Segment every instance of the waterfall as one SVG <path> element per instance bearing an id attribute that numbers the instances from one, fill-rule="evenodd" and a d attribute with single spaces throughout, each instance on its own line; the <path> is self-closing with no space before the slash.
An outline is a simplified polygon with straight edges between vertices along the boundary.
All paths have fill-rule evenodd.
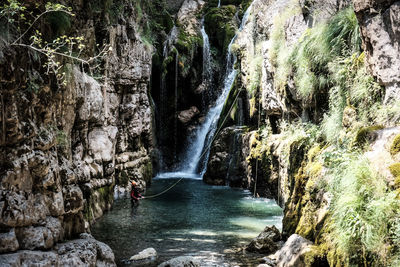
<path id="1" fill-rule="evenodd" d="M 162 139 L 165 135 L 165 123 L 164 114 L 166 114 L 166 109 L 165 100 L 167 96 L 167 90 L 165 78 L 163 71 L 161 71 L 160 78 L 160 90 L 159 94 L 160 104 L 158 111 L 158 126 L 159 124 L 158 134 L 159 146 L 162 148 L 164 145 L 163 139 Z M 159 166 L 161 170 L 163 169 L 164 165 L 164 159 L 162 149 L 159 152 Z M 167 39 L 164 43 L 163 50 L 163 58 L 166 58 L 168 54 L 168 41 Z"/>
<path id="2" fill-rule="evenodd" d="M 174 94 L 174 158 L 176 162 L 177 148 L 177 122 L 178 104 L 178 65 L 179 55 L 177 52 L 175 55 L 175 75 Z"/>
<path id="3" fill-rule="evenodd" d="M 207 108 L 208 103 L 210 103 L 211 97 L 210 90 L 206 90 L 210 87 L 212 80 L 211 58 L 211 55 L 209 39 L 209 38 L 205 30 L 204 21 L 204 17 L 201 22 L 202 27 L 201 28 L 201 32 L 203 40 L 203 63 L 202 84 L 203 89 L 202 94 L 202 106 L 204 110 Z"/>
<path id="4" fill-rule="evenodd" d="M 219 0 L 218 4 L 218 8 L 220 8 L 221 2 L 221 0 Z"/>
<path id="5" fill-rule="evenodd" d="M 203 123 L 198 128 L 191 137 L 184 157 L 183 163 L 175 172 L 167 173 L 162 173 L 157 176 L 160 178 L 182 177 L 187 178 L 197 178 L 201 179 L 205 172 L 212 140 L 217 130 L 219 118 L 225 103 L 238 72 L 234 67 L 237 60 L 236 56 L 232 52 L 232 46 L 236 39 L 238 33 L 236 33 L 232 39 L 228 47 L 228 52 L 226 60 L 226 69 L 222 91 L 215 103 L 213 107 L 210 108 Z M 238 32 L 242 31 L 243 27 L 248 19 L 252 5 L 251 3 L 244 15 L 240 26 Z M 208 40 L 208 36 L 204 30 L 203 41 Z M 203 59 L 203 63 L 208 60 Z"/>
<path id="6" fill-rule="evenodd" d="M 210 83 L 211 79 L 211 56 L 209 38 L 205 30 L 204 21 L 204 17 L 201 22 L 202 24 L 201 32 L 203 40 L 203 71 L 202 76 L 203 82 L 206 86 Z"/>

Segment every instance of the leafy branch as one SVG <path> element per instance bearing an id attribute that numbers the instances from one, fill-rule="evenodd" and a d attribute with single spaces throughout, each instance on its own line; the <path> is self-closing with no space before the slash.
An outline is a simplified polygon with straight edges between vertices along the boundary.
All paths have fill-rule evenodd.
<path id="1" fill-rule="evenodd" d="M 21 32 L 20 27 L 21 21 L 25 21 L 26 25 L 26 30 L 22 33 L 13 41 L 8 41 L 7 45 L 27 48 L 44 55 L 47 59 L 44 65 L 46 69 L 46 75 L 54 74 L 59 85 L 66 85 L 66 75 L 63 69 L 62 59 L 68 59 L 87 67 L 91 73 L 100 67 L 99 63 L 112 49 L 110 46 L 106 45 L 95 55 L 89 58 L 81 57 L 85 49 L 84 40 L 83 36 L 74 37 L 63 35 L 49 42 L 43 39 L 42 34 L 38 29 L 34 30 L 37 23 L 47 14 L 58 12 L 64 13 L 69 16 L 76 16 L 72 12 L 72 8 L 56 3 L 46 3 L 45 10 L 35 16 L 29 13 L 33 17 L 33 21 L 27 21 L 26 16 L 27 8 L 17 0 L 7 0 L 8 3 L 0 7 L 0 20 L 5 17 L 9 26 L 14 26 Z M 29 32 L 32 32 L 28 42 L 26 37 Z"/>

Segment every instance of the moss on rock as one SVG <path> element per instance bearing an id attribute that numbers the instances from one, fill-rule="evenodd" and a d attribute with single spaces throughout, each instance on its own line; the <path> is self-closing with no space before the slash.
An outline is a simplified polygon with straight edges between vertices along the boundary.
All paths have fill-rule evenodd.
<path id="1" fill-rule="evenodd" d="M 400 178 L 400 163 L 396 163 L 392 164 L 390 167 L 389 165 L 389 169 L 394 177 L 399 178 Z"/>
<path id="2" fill-rule="evenodd" d="M 398 135 L 394 138 L 394 139 L 392 144 L 390 150 L 391 155 L 395 155 L 399 153 L 400 151 L 400 134 Z"/>
<path id="3" fill-rule="evenodd" d="M 221 51 L 226 51 L 231 40 L 235 34 L 237 28 L 236 23 L 234 18 L 237 10 L 236 6 L 232 5 L 228 5 L 224 6 L 221 6 L 221 8 L 211 8 L 208 12 L 205 17 L 205 24 L 206 30 L 210 37 L 210 40 L 213 46 L 217 47 Z"/>
<path id="4" fill-rule="evenodd" d="M 353 145 L 357 147 L 361 147 L 365 145 L 370 138 L 372 133 L 375 131 L 380 130 L 384 128 L 382 125 L 376 125 L 374 126 L 364 127 L 358 130 L 354 139 L 353 144 Z"/>
<path id="5" fill-rule="evenodd" d="M 327 252 L 325 244 L 323 244 L 318 246 L 314 245 L 310 247 L 310 251 L 306 252 L 304 256 L 304 260 L 305 266 L 312 267 L 320 267 L 329 266 L 329 264 L 327 258 Z"/>

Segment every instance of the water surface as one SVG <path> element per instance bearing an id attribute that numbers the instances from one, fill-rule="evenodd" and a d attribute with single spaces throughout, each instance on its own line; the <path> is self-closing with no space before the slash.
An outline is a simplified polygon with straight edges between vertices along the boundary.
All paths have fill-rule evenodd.
<path id="1" fill-rule="evenodd" d="M 266 225 L 274 225 L 281 228 L 282 210 L 273 200 L 252 198 L 250 192 L 226 187 L 205 185 L 201 180 L 191 179 L 183 179 L 180 183 L 164 194 L 156 198 L 142 199 L 138 207 L 132 207 L 129 199 L 117 199 L 111 211 L 107 213 L 94 225 L 92 232 L 95 238 L 106 243 L 113 249 L 118 264 L 123 266 L 123 260 L 128 258 L 142 250 L 149 247 L 155 248 L 159 255 L 158 263 L 177 256 L 190 255 L 200 258 L 205 266 L 231 266 L 235 264 L 243 265 L 250 260 L 245 259 L 241 253 L 236 253 L 234 249 L 247 244 L 263 230 Z M 160 192 L 178 180 L 174 179 L 154 179 L 152 187 L 147 190 L 146 195 L 152 195 Z M 253 258 L 261 256 L 255 254 Z"/>

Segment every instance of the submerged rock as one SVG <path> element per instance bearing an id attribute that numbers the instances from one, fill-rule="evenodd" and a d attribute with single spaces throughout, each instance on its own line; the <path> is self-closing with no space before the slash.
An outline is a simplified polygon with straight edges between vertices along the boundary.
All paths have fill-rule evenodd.
<path id="1" fill-rule="evenodd" d="M 144 250 L 135 255 L 130 258 L 130 261 L 137 262 L 151 262 L 155 261 L 157 257 L 157 253 L 155 249 L 153 248 L 148 248 Z"/>
<path id="2" fill-rule="evenodd" d="M 181 256 L 169 260 L 157 266 L 160 267 L 200 267 L 200 261 L 197 259 L 193 257 L 189 256 Z"/>
<path id="3" fill-rule="evenodd" d="M 267 253 L 273 253 L 278 250 L 278 246 L 277 242 L 281 240 L 281 235 L 278 229 L 273 225 L 274 226 L 268 226 L 255 238 L 254 238 L 246 248 L 247 251 L 254 252 L 269 254 Z"/>

